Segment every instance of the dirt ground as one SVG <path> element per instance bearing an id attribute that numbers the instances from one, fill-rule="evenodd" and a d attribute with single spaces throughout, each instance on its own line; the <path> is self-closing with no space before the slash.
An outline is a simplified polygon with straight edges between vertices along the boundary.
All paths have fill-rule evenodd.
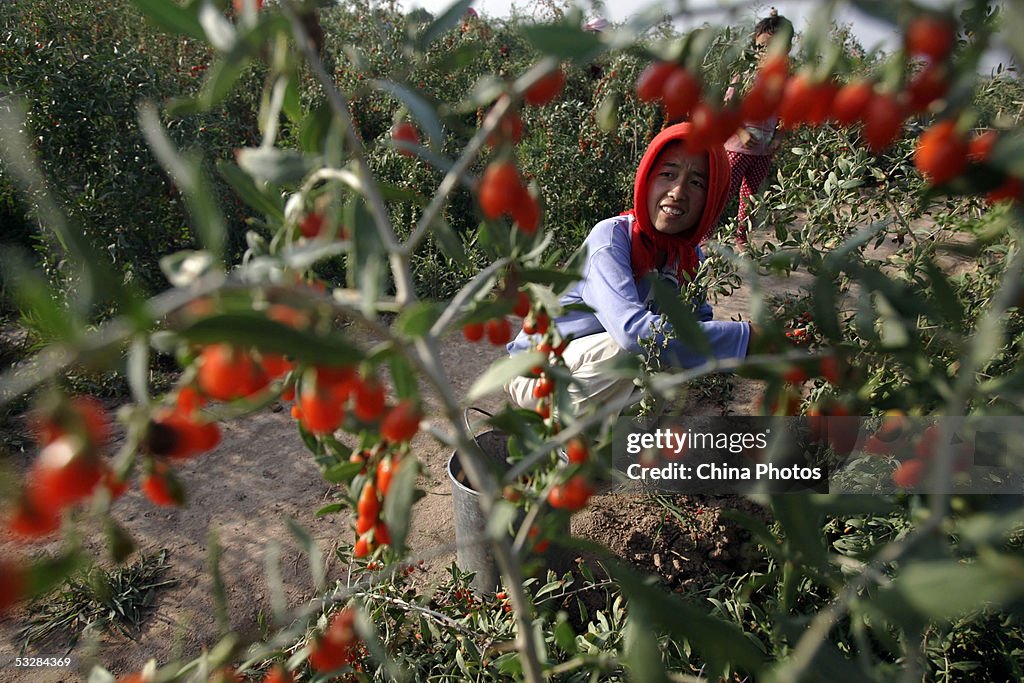
<path id="1" fill-rule="evenodd" d="M 289 517 L 308 530 L 328 559 L 339 543 L 352 541 L 351 521 L 345 513 L 316 518 L 313 513 L 331 498 L 336 489 L 324 481 L 300 440 L 294 421 L 285 410 L 263 412 L 223 424 L 224 437 L 220 447 L 181 468 L 181 478 L 190 496 L 186 508 L 172 510 L 154 507 L 135 489 L 115 504 L 113 515 L 137 540 L 141 552 L 153 554 L 166 549 L 174 584 L 161 590 L 134 641 L 120 636 L 105 636 L 94 642 L 82 641 L 69 652 L 64 642 L 34 645 L 24 656 L 73 656 L 74 669 L 17 669 L 11 663 L 18 653 L 17 632 L 26 614 L 17 610 L 0 622 L 0 681 L 78 681 L 95 661 L 117 674 L 139 669 L 152 656 L 161 664 L 177 657 L 192 658 L 218 639 L 208 560 L 209 535 L 215 533 L 222 548 L 221 568 L 229 602 L 231 627 L 242 632 L 255 629 L 271 611 L 264 564 L 270 543 L 280 544 L 280 566 L 289 606 L 300 606 L 315 595 L 308 560 L 285 526 Z M 741 499 L 692 498 L 680 501 L 692 525 L 665 524 L 665 510 L 639 498 L 598 494 L 587 509 L 573 517 L 573 533 L 601 542 L 620 556 L 661 577 L 669 585 L 681 591 L 705 575 L 733 568 L 741 561 L 744 532 L 718 515 L 721 507 L 753 507 Z M 445 470 L 450 451 L 421 432 L 412 445 L 426 472 L 420 484 L 427 493 L 414 510 L 410 546 L 426 556 L 435 577 L 455 559 L 450 485 Z M 486 344 L 470 344 L 456 334 L 443 341 L 444 366 L 459 396 L 504 351 Z M 730 410 L 737 415 L 753 413 L 760 394 L 760 383 L 733 377 Z M 742 289 L 716 303 L 716 320 L 748 319 L 749 291 Z M 84 525 L 83 545 L 96 558 L 105 558 L 102 535 L 95 526 Z M 760 283 L 775 292 L 797 291 L 804 282 L 799 277 Z M 699 399 L 692 409 L 706 415 L 721 411 L 721 407 Z M 328 578 L 344 578 L 345 570 L 337 560 L 329 563 Z M 497 408 L 502 398 L 497 394 L 477 402 L 483 408 Z M 427 408 L 436 410 L 436 397 L 427 395 Z M 23 468 L 30 458 L 28 453 L 15 458 Z M 5 555 L 13 548 L 0 546 Z"/>

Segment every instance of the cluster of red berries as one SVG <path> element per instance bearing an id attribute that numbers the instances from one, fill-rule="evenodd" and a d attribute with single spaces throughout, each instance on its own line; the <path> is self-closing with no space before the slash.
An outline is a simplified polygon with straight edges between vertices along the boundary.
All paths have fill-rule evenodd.
<path id="1" fill-rule="evenodd" d="M 641 101 L 661 101 L 670 120 L 691 119 L 695 134 L 691 138 L 698 144 L 724 143 L 744 122 L 762 121 L 777 113 L 784 128 L 795 128 L 801 125 L 818 126 L 830 121 L 844 127 L 863 123 L 863 136 L 870 151 L 880 152 L 896 140 L 908 116 L 925 112 L 947 93 L 952 74 L 950 59 L 956 40 L 957 25 L 951 17 L 937 14 L 925 14 L 912 19 L 905 33 L 905 52 L 908 57 L 921 60 L 922 65 L 899 92 L 881 91 L 871 80 L 858 79 L 842 85 L 830 78 L 822 80 L 814 78 L 810 69 L 790 75 L 788 56 L 781 54 L 770 55 L 761 64 L 750 88 L 739 103 L 718 107 L 703 101 L 700 77 L 672 61 L 650 64 L 638 79 L 635 92 Z M 962 174 L 970 162 L 984 163 L 997 135 L 990 131 L 968 143 L 958 131 L 955 120 L 943 120 L 933 125 L 921 135 L 915 156 L 915 165 L 934 184 L 942 184 Z M 1003 184 L 988 196 L 990 201 L 1022 197 L 1021 180 L 1007 175 Z"/>
<path id="2" fill-rule="evenodd" d="M 462 330 L 465 340 L 475 343 L 480 341 L 486 336 L 490 343 L 497 346 L 506 345 L 513 337 L 511 324 L 504 315 L 490 319 L 485 322 L 475 321 L 464 323 Z M 516 303 L 512 312 L 519 317 L 527 318 L 530 314 L 532 304 L 526 292 L 519 290 L 516 295 Z"/>
<path id="3" fill-rule="evenodd" d="M 527 234 L 535 233 L 540 223 L 541 215 L 539 202 L 526 185 L 513 161 L 509 159 L 498 159 L 490 163 L 485 170 L 479 184 L 478 199 L 481 209 L 487 218 L 495 220 L 504 215 L 510 216 L 518 229 Z"/>
<path id="4" fill-rule="evenodd" d="M 326 218 L 323 213 L 316 211 L 311 211 L 303 215 L 299 221 L 297 226 L 301 235 L 306 238 L 311 239 L 316 238 L 324 234 L 327 223 Z M 337 237 L 340 239 L 346 239 L 350 236 L 345 225 L 338 226 Z"/>
<path id="5" fill-rule="evenodd" d="M 541 214 L 539 201 L 530 191 L 506 149 L 500 157 L 489 164 L 482 175 L 478 189 L 478 201 L 485 216 L 493 220 L 508 215 L 519 229 L 526 234 L 534 234 L 540 225 Z M 504 114 L 497 127 L 488 137 L 487 143 L 494 148 L 505 142 L 513 146 L 520 142 L 524 133 L 523 121 L 518 111 L 510 110 Z M 527 104 L 538 106 L 549 102 L 561 92 L 565 81 L 564 73 L 559 69 L 536 82 L 523 96 Z"/>
<path id="6" fill-rule="evenodd" d="M 938 451 L 940 432 L 938 425 L 932 424 L 919 431 L 915 430 L 911 421 L 902 410 L 891 410 L 884 413 L 877 429 L 865 442 L 863 450 L 867 453 L 880 456 L 902 456 L 909 453 L 909 457 L 903 458 L 891 475 L 893 483 L 902 488 L 911 488 L 918 485 L 927 469 L 929 462 L 933 460 Z M 957 441 L 951 444 L 954 452 L 953 465 L 954 472 L 966 472 L 971 468 L 973 460 L 973 450 L 967 442 Z"/>
<path id="7" fill-rule="evenodd" d="M 371 479 L 364 483 L 358 498 L 356 528 L 357 539 L 354 546 L 353 555 L 357 558 L 362 558 L 372 554 L 380 545 L 390 545 L 392 540 L 387 524 L 380 516 L 383 501 L 388 493 L 393 472 L 392 456 L 388 455 L 378 461 L 376 472 L 376 483 Z"/>
<path id="8" fill-rule="evenodd" d="M 594 489 L 585 473 L 579 472 L 570 477 L 564 482 L 555 485 L 549 490 L 547 500 L 551 507 L 572 512 L 578 511 L 585 507 L 590 498 L 594 494 Z M 580 438 L 574 438 L 569 441 L 566 448 L 566 454 L 569 466 L 585 466 L 590 460 L 589 448 L 584 440 Z"/>
<path id="9" fill-rule="evenodd" d="M 815 376 L 819 376 L 829 383 L 837 386 L 842 381 L 842 366 L 839 359 L 835 356 L 827 356 L 812 362 L 791 366 L 783 372 L 782 379 L 789 384 L 802 384 Z"/>
<path id="10" fill-rule="evenodd" d="M 393 141 L 415 146 L 420 144 L 420 137 L 417 129 L 411 122 L 405 121 L 395 123 L 392 127 L 391 136 Z M 405 156 L 412 157 L 416 155 L 404 146 L 398 146 L 399 152 Z"/>
<path id="11" fill-rule="evenodd" d="M 111 432 L 106 412 L 100 402 L 92 397 L 80 396 L 68 400 L 62 399 L 52 406 L 40 408 L 33 419 L 36 437 L 41 449 L 27 476 L 6 524 L 7 528 L 14 536 L 24 540 L 39 539 L 59 529 L 62 511 L 79 504 L 91 496 L 101 487 L 106 489 L 113 499 L 123 494 L 127 487 L 102 455 Z"/>
<path id="12" fill-rule="evenodd" d="M 356 631 L 355 624 L 356 612 L 351 608 L 345 608 L 331 617 L 325 630 L 312 639 L 309 646 L 309 662 L 316 671 L 322 673 L 335 671 L 356 661 L 359 651 L 360 639 Z"/>
<path id="13" fill-rule="evenodd" d="M 479 182 L 478 199 L 481 210 L 488 219 L 496 220 L 503 216 L 509 216 L 521 232 L 534 235 L 540 224 L 541 218 L 540 203 L 528 188 L 506 148 L 498 158 L 488 164 Z M 559 68 L 535 82 L 524 94 L 524 103 L 534 106 L 541 106 L 550 102 L 560 94 L 565 84 L 565 73 Z M 494 148 L 504 142 L 514 146 L 522 139 L 524 130 L 522 119 L 518 111 L 512 110 L 504 114 L 497 127 L 488 137 L 487 143 Z"/>
<path id="14" fill-rule="evenodd" d="M 849 407 L 843 403 L 835 401 L 825 401 L 819 404 L 813 405 L 805 412 L 811 439 L 816 442 L 829 444 L 836 453 L 842 456 L 849 455 L 854 449 L 858 441 L 862 418 L 852 415 Z"/>

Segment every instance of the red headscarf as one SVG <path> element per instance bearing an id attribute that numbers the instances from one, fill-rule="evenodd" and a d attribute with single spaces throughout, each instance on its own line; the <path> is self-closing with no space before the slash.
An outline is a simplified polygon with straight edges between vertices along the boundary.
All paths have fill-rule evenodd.
<path id="1" fill-rule="evenodd" d="M 730 177 L 730 169 L 726 152 L 721 144 L 712 145 L 707 149 L 709 168 L 707 198 L 698 226 L 684 235 L 671 235 L 658 232 L 653 225 L 647 207 L 649 176 L 660 153 L 669 144 L 675 141 L 686 142 L 691 132 L 691 123 L 685 122 L 666 127 L 652 140 L 640 162 L 635 176 L 634 193 L 634 207 L 627 212 L 635 218 L 632 224 L 631 245 L 631 262 L 634 276 L 638 279 L 653 270 L 657 270 L 660 263 L 671 263 L 675 260 L 678 265 L 677 276 L 681 283 L 684 274 L 694 275 L 699 264 L 696 253 L 696 247 L 714 228 L 727 202 Z M 663 262 L 659 257 L 663 252 L 666 257 Z"/>

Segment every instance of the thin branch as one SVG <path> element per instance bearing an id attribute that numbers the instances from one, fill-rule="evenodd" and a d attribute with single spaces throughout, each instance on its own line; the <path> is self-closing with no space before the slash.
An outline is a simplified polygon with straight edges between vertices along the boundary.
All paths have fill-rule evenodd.
<path id="1" fill-rule="evenodd" d="M 325 69 L 322 61 L 316 52 L 300 19 L 288 4 L 281 4 L 281 10 L 291 22 L 293 33 L 311 68 L 324 89 L 333 112 L 342 121 L 347 139 L 352 149 L 352 156 L 359 175 L 363 181 L 363 193 L 366 198 L 379 235 L 389 255 L 396 288 L 396 297 L 400 304 L 405 305 L 416 299 L 408 256 L 400 252 L 400 248 L 385 204 L 368 165 L 364 146 L 358 135 L 348 109 L 348 102 Z"/>

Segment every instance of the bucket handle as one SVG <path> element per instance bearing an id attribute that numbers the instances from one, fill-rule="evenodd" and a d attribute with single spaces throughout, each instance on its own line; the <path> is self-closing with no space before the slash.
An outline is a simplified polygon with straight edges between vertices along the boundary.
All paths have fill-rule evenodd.
<path id="1" fill-rule="evenodd" d="M 475 406 L 470 406 L 465 408 L 463 416 L 465 425 L 467 430 L 472 436 L 475 442 L 477 435 L 476 430 L 470 420 L 470 412 L 475 411 L 491 419 L 494 415 L 486 410 Z"/>

